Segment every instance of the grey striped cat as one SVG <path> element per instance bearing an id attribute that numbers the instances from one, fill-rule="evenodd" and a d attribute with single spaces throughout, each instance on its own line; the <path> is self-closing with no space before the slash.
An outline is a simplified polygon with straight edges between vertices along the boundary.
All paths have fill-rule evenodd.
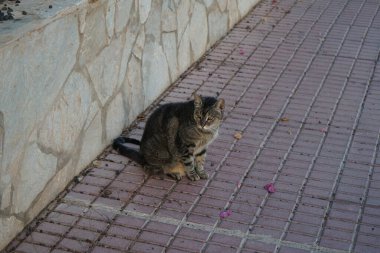
<path id="1" fill-rule="evenodd" d="M 207 179 L 208 175 L 204 169 L 204 164 L 206 155 L 207 147 L 217 136 L 219 127 L 223 118 L 224 100 L 211 97 L 202 97 L 194 93 L 194 100 L 178 103 L 171 103 L 163 105 L 154 111 L 147 121 L 141 141 L 134 139 L 124 137 L 120 137 L 114 140 L 113 147 L 121 154 L 130 158 L 143 166 L 147 172 L 156 174 L 161 173 L 166 174 L 179 181 L 185 175 L 191 180 Z M 123 145 L 125 143 L 131 143 L 140 145 L 139 151 Z"/>

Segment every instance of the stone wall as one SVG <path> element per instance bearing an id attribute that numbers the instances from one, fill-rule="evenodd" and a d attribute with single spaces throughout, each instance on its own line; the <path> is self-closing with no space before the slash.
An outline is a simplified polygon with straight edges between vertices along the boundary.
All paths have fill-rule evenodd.
<path id="1" fill-rule="evenodd" d="M 0 22 L 0 235 L 0 250 L 64 188 L 70 180 L 92 161 L 121 131 L 182 73 L 254 6 L 258 0 L 80 0 L 64 1 L 66 6 L 58 4 L 63 1 L 53 1 L 53 8 L 44 12 L 41 0 L 26 1 L 32 9 L 18 21 Z M 33 1 L 39 7 L 33 9 Z"/>

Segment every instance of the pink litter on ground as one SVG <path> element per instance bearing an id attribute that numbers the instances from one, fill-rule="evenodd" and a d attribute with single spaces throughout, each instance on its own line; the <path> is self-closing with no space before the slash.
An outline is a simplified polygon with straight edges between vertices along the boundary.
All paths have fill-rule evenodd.
<path id="1" fill-rule="evenodd" d="M 327 128 L 321 128 L 320 131 L 324 133 L 328 132 L 327 131 Z"/>
<path id="2" fill-rule="evenodd" d="M 244 55 L 244 50 L 242 49 L 240 49 L 239 53 L 241 54 L 239 55 Z"/>
<path id="3" fill-rule="evenodd" d="M 241 183 L 239 182 L 237 182 L 237 188 L 240 189 L 241 187 Z"/>
<path id="4" fill-rule="evenodd" d="M 265 189 L 269 192 L 267 193 L 274 193 L 276 191 L 273 183 L 269 183 L 265 185 L 264 188 Z"/>
<path id="5" fill-rule="evenodd" d="M 221 212 L 220 211 L 219 217 L 221 218 L 225 218 L 231 215 L 232 213 L 232 211 L 230 210 L 225 210 Z"/>

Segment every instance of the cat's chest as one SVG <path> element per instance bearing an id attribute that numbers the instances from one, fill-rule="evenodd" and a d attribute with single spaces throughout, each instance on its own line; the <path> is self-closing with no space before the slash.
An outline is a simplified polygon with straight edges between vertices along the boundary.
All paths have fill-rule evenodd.
<path id="1" fill-rule="evenodd" d="M 218 135 L 218 131 L 215 131 L 217 132 L 211 134 L 211 133 L 206 135 L 201 139 L 199 141 L 196 145 L 195 150 L 195 154 L 198 153 L 199 153 L 205 149 L 210 144 L 215 140 Z"/>

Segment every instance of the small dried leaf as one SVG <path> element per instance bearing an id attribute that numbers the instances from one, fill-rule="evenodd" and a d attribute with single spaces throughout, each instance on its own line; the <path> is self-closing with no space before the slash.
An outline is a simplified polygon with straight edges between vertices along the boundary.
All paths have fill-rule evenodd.
<path id="1" fill-rule="evenodd" d="M 105 190 L 104 190 L 102 195 L 104 196 L 108 196 L 112 194 L 112 191 L 107 189 Z"/>
<path id="2" fill-rule="evenodd" d="M 101 161 L 95 160 L 95 162 L 94 160 L 92 164 L 96 167 L 102 166 L 101 165 Z"/>
<path id="3" fill-rule="evenodd" d="M 237 132 L 234 134 L 234 138 L 238 140 L 239 140 L 243 137 L 242 136 L 241 132 Z"/>
<path id="4" fill-rule="evenodd" d="M 290 120 L 286 117 L 283 117 L 279 119 L 281 120 L 279 121 L 283 122 L 287 122 Z"/>
<path id="5" fill-rule="evenodd" d="M 145 119 L 145 115 L 141 114 L 137 116 L 137 119 L 140 120 L 144 120 Z"/>

